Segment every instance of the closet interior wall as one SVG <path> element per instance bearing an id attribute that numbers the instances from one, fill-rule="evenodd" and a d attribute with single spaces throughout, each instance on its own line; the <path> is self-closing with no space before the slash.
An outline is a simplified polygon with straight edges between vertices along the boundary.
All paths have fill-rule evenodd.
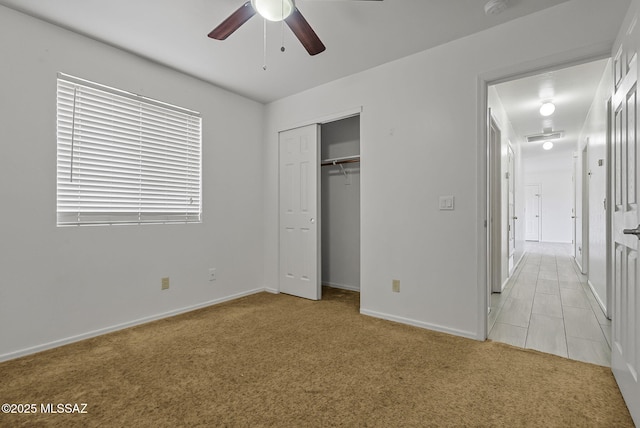
<path id="1" fill-rule="evenodd" d="M 360 291 L 360 163 L 345 163 L 340 165 L 327 165 L 321 167 L 321 200 L 322 284 L 338 288 Z M 359 116 L 355 116 L 321 125 L 321 160 L 340 158 L 360 155 L 360 125 Z"/>

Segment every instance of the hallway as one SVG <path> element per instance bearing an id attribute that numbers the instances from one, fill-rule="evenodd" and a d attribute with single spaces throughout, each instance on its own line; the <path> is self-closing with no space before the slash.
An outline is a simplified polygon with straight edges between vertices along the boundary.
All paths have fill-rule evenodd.
<path id="1" fill-rule="evenodd" d="M 489 339 L 520 347 L 534 349 L 568 358 L 610 367 L 611 353 L 610 349 L 611 323 L 604 315 L 587 284 L 586 276 L 580 274 L 572 258 L 570 244 L 527 242 L 524 257 L 502 293 L 493 293 L 491 299 L 491 310 L 488 321 Z"/>

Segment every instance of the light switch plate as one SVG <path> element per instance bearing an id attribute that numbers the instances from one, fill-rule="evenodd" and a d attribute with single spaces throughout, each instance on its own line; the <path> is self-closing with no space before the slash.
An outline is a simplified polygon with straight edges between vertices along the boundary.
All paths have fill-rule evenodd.
<path id="1" fill-rule="evenodd" d="M 442 210 L 454 210 L 454 196 L 440 196 L 439 199 L 439 209 Z"/>

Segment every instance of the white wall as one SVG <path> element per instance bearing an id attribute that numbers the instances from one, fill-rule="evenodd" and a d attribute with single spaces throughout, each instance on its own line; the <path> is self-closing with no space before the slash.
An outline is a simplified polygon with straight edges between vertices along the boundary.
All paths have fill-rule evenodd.
<path id="1" fill-rule="evenodd" d="M 588 273 L 588 281 L 593 291 L 603 308 L 607 306 L 606 290 L 607 276 L 606 270 L 607 250 L 606 240 L 607 232 L 606 210 L 603 203 L 607 195 L 607 104 L 612 94 L 613 82 L 611 66 L 611 61 L 609 61 L 604 72 L 589 113 L 585 121 L 580 137 L 578 148 L 578 152 L 581 157 L 584 146 L 588 143 L 588 168 L 591 173 L 588 185 L 589 196 Z M 602 159 L 602 165 L 598 164 Z"/>
<path id="2" fill-rule="evenodd" d="M 322 238 L 322 284 L 354 290 L 360 290 L 360 165 L 354 163 L 341 165 L 347 174 L 346 178 L 339 166 L 326 166 L 321 169 L 322 214 L 321 218 Z M 328 159 L 356 155 L 360 153 L 360 125 L 358 116 L 322 125 L 321 132 L 321 159 Z"/>
<path id="3" fill-rule="evenodd" d="M 541 226 L 541 242 L 571 243 L 572 237 L 572 206 L 573 184 L 572 180 L 573 172 L 573 161 L 572 154 L 566 152 L 555 155 L 551 153 L 542 157 L 524 160 L 525 176 L 525 185 L 540 184 L 541 188 L 540 206 Z"/>
<path id="4" fill-rule="evenodd" d="M 0 6 L 0 118 L 0 141 L 2 145 L 0 162 L 0 359 L 6 359 L 112 328 L 263 288 L 262 229 L 262 135 L 264 106 L 129 54 Z M 99 227 L 56 227 L 56 75 L 60 71 L 199 111 L 203 118 L 203 220 L 202 224 Z M 207 270 L 211 267 L 218 268 L 218 281 L 209 284 Z M 159 283 L 164 275 L 171 278 L 170 290 L 161 291 Z"/>
<path id="5" fill-rule="evenodd" d="M 623 13 L 613 13 L 612 3 L 593 0 L 574 0 L 471 36 L 295 95 L 267 105 L 265 144 L 264 204 L 265 210 L 265 280 L 268 287 L 278 288 L 277 231 L 278 170 L 277 131 L 316 121 L 361 106 L 361 211 L 361 311 L 367 314 L 470 337 L 485 339 L 486 306 L 481 305 L 485 291 L 483 275 L 483 207 L 482 189 L 484 154 L 479 119 L 481 79 L 503 77 L 581 57 L 609 53 L 615 35 L 603 30 L 617 25 Z M 438 211 L 439 195 L 455 195 L 455 211 Z M 394 278 L 401 279 L 401 293 L 392 293 L 391 284 Z"/>

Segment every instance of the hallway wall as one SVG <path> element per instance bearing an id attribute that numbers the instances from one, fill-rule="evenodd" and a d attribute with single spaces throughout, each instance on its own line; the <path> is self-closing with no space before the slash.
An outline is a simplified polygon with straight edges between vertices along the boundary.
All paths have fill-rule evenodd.
<path id="1" fill-rule="evenodd" d="M 515 251 L 512 264 L 516 266 L 524 254 L 525 232 L 524 191 L 524 174 L 522 166 L 521 144 L 498 95 L 495 86 L 489 86 L 488 91 L 488 105 L 497 124 L 501 130 L 501 204 L 501 229 L 502 233 L 501 248 L 501 284 L 505 283 L 509 276 L 508 250 L 508 183 L 514 183 L 515 187 L 515 211 L 514 215 L 519 218 L 515 221 Z M 508 167 L 508 153 L 507 148 L 510 143 L 514 153 L 514 164 L 515 176 L 507 181 L 506 175 Z"/>
<path id="2" fill-rule="evenodd" d="M 588 140 L 588 166 L 591 173 L 588 184 L 589 198 L 589 233 L 588 244 L 589 248 L 588 259 L 588 282 L 603 309 L 607 307 L 607 292 L 606 288 L 607 278 L 606 266 L 607 254 L 607 247 L 606 242 L 607 232 L 606 211 L 603 203 L 607 195 L 607 104 L 610 97 L 613 84 L 611 61 L 609 61 L 603 75 L 595 98 L 588 116 L 585 121 L 578 144 L 578 154 L 582 157 L 582 151 Z M 582 159 L 577 163 L 582 166 Z M 598 163 L 602 159 L 602 166 Z"/>

